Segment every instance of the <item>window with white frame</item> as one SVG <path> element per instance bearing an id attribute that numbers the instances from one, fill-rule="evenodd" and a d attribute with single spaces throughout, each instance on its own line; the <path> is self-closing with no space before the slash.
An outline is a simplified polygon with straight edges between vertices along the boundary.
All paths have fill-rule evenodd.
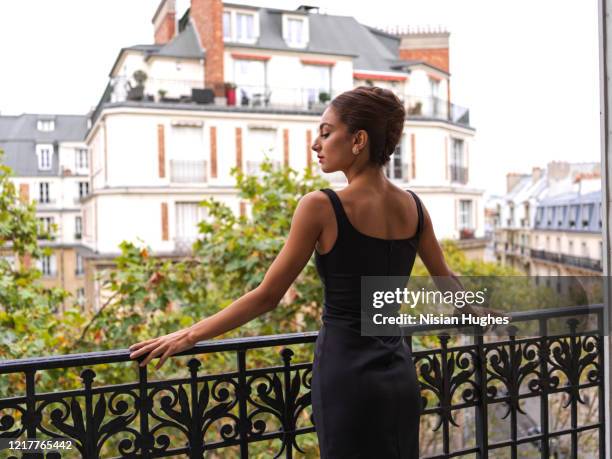
<path id="1" fill-rule="evenodd" d="M 224 40 L 231 40 L 231 21 L 232 15 L 230 11 L 224 11 L 223 14 L 223 34 Z"/>
<path id="2" fill-rule="evenodd" d="M 89 182 L 85 181 L 82 181 L 78 182 L 78 196 L 80 200 L 89 194 Z"/>
<path id="3" fill-rule="evenodd" d="M 256 105 L 259 102 L 265 105 L 265 100 L 267 96 L 266 73 L 266 61 L 260 60 L 236 59 L 234 62 L 234 81 L 237 86 L 236 92 L 238 99 L 238 104 L 246 106 Z"/>
<path id="4" fill-rule="evenodd" d="M 170 137 L 170 149 L 169 153 L 170 169 L 170 176 L 171 182 L 182 183 L 201 183 L 207 181 L 207 165 L 204 155 L 205 151 L 203 137 L 203 129 L 202 125 L 189 125 L 175 124 L 171 126 Z"/>
<path id="5" fill-rule="evenodd" d="M 206 217 L 206 209 L 197 202 L 178 202 L 175 204 L 176 218 L 176 237 L 177 243 L 191 244 L 196 240 L 199 234 L 199 222 L 203 221 Z"/>
<path id="6" fill-rule="evenodd" d="M 77 148 L 75 152 L 75 168 L 78 169 L 84 169 L 88 168 L 88 150 L 86 149 L 81 148 Z"/>
<path id="7" fill-rule="evenodd" d="M 54 131 L 55 127 L 54 120 L 38 120 L 37 125 L 37 130 L 40 131 L 47 132 Z"/>
<path id="8" fill-rule="evenodd" d="M 459 229 L 471 229 L 472 225 L 472 200 L 460 200 L 459 205 Z"/>
<path id="9" fill-rule="evenodd" d="M 574 242 L 571 240 L 569 240 L 568 245 L 568 254 L 573 255 L 574 253 Z"/>
<path id="10" fill-rule="evenodd" d="M 53 217 L 40 217 L 38 218 L 40 231 L 46 235 L 52 235 L 53 229 L 54 221 Z"/>
<path id="11" fill-rule="evenodd" d="M 465 163 L 464 146 L 464 140 L 457 138 L 451 138 L 451 146 L 450 169 L 450 178 L 452 182 L 467 183 L 467 168 Z"/>
<path id="12" fill-rule="evenodd" d="M 306 91 L 307 101 L 309 108 L 311 104 L 323 102 L 323 95 L 326 95 L 325 99 L 328 100 L 331 98 L 331 67 L 326 65 L 303 65 L 304 84 Z"/>
<path id="13" fill-rule="evenodd" d="M 43 204 L 47 204 L 51 202 L 50 197 L 50 186 L 49 182 L 40 182 L 39 185 L 39 197 L 38 202 Z"/>
<path id="14" fill-rule="evenodd" d="M 582 242 L 581 243 L 581 253 L 582 257 L 590 258 L 589 257 L 590 255 L 588 246 L 586 242 L 584 241 Z"/>
<path id="15" fill-rule="evenodd" d="M 83 259 L 81 255 L 82 254 L 76 253 L 75 266 L 75 275 L 80 276 L 84 274 L 84 268 Z"/>
<path id="16" fill-rule="evenodd" d="M 223 11 L 223 37 L 225 41 L 231 41 L 247 43 L 254 43 L 257 39 L 259 33 L 258 16 L 256 12 L 233 10 L 228 9 Z"/>
<path id="17" fill-rule="evenodd" d="M 308 42 L 308 25 L 307 18 L 303 17 L 289 16 L 285 15 L 283 18 L 283 37 L 288 46 L 293 47 L 305 47 Z"/>
<path id="18" fill-rule="evenodd" d="M 49 170 L 52 168 L 53 150 L 53 145 L 47 144 L 41 144 L 36 146 L 36 150 L 38 159 L 38 166 L 39 170 Z"/>
<path id="19" fill-rule="evenodd" d="M 280 161 L 277 157 L 276 145 L 277 139 L 277 129 L 248 128 L 248 142 L 244 145 L 248 145 L 246 165 L 246 173 L 250 175 L 256 175 L 260 173 L 260 165 L 266 157 L 272 160 L 273 167 L 277 168 L 280 167 Z"/>
<path id="20" fill-rule="evenodd" d="M 81 287 L 76 290 L 76 303 L 81 306 L 83 306 L 85 303 L 85 289 Z"/>
<path id="21" fill-rule="evenodd" d="M 391 157 L 390 160 L 386 165 L 386 174 L 389 178 L 394 179 L 399 179 L 408 180 L 408 164 L 404 164 L 403 159 L 403 145 L 405 136 L 403 134 Z"/>
<path id="22" fill-rule="evenodd" d="M 37 260 L 37 267 L 41 272 L 43 276 L 48 277 L 52 277 L 56 275 L 56 259 L 55 255 L 44 255 Z"/>
<path id="23" fill-rule="evenodd" d="M 82 235 L 82 217 L 80 216 L 76 216 L 75 219 L 75 239 L 81 239 Z"/>

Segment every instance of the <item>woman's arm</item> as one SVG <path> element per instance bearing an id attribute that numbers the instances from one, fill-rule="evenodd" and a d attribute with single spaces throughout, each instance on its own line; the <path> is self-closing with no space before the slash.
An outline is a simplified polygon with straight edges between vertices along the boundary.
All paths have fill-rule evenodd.
<path id="1" fill-rule="evenodd" d="M 261 284 L 232 303 L 227 307 L 211 316 L 200 321 L 188 328 L 160 337 L 138 343 L 130 347 L 130 357 L 134 359 L 148 353 L 150 354 L 141 362 L 141 366 L 145 366 L 154 358 L 159 356 L 160 360 L 155 368 L 159 368 L 169 356 L 191 348 L 199 341 L 213 338 L 237 327 L 275 308 L 312 255 L 317 240 L 323 228 L 323 211 L 328 199 L 323 193 L 311 192 L 300 199 L 294 213 L 287 241 L 267 271 Z"/>

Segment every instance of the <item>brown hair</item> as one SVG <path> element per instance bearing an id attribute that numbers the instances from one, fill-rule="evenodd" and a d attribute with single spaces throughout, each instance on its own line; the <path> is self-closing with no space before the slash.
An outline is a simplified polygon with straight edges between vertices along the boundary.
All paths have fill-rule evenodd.
<path id="1" fill-rule="evenodd" d="M 349 132 L 354 133 L 360 130 L 365 130 L 368 134 L 370 145 L 370 162 L 382 166 L 388 162 L 400 139 L 403 129 L 405 117 L 405 110 L 402 103 L 394 93 L 390 90 L 374 86 L 360 86 L 352 90 L 344 92 L 332 100 L 331 104 L 339 115 L 340 120 L 348 126 Z"/>

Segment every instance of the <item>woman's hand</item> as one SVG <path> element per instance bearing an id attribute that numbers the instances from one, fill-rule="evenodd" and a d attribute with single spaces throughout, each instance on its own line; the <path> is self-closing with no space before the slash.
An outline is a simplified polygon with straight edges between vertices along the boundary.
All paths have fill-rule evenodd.
<path id="1" fill-rule="evenodd" d="M 170 334 L 140 342 L 133 345 L 129 348 L 131 352 L 130 359 L 136 359 L 145 354 L 150 353 L 139 365 L 142 367 L 146 366 L 154 357 L 159 357 L 159 361 L 154 369 L 159 369 L 169 356 L 193 348 L 197 341 L 194 338 L 190 328 L 186 328 Z"/>

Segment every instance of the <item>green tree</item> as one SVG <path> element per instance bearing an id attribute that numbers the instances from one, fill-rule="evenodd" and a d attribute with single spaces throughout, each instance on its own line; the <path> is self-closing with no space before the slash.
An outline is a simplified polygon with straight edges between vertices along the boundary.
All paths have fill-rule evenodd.
<path id="1" fill-rule="evenodd" d="M 59 309 L 69 299 L 69 294 L 61 288 L 46 288 L 41 281 L 41 273 L 35 266 L 36 260 L 49 253 L 48 249 L 40 247 L 38 241 L 48 235 L 40 228 L 33 203 L 21 202 L 11 177 L 12 173 L 10 168 L 2 164 L 3 153 L 0 149 L 0 255 L 0 334 L 0 359 L 11 359 L 65 352 L 69 350 L 74 328 L 83 322 L 79 313 L 69 309 L 61 318 L 57 313 Z"/>

